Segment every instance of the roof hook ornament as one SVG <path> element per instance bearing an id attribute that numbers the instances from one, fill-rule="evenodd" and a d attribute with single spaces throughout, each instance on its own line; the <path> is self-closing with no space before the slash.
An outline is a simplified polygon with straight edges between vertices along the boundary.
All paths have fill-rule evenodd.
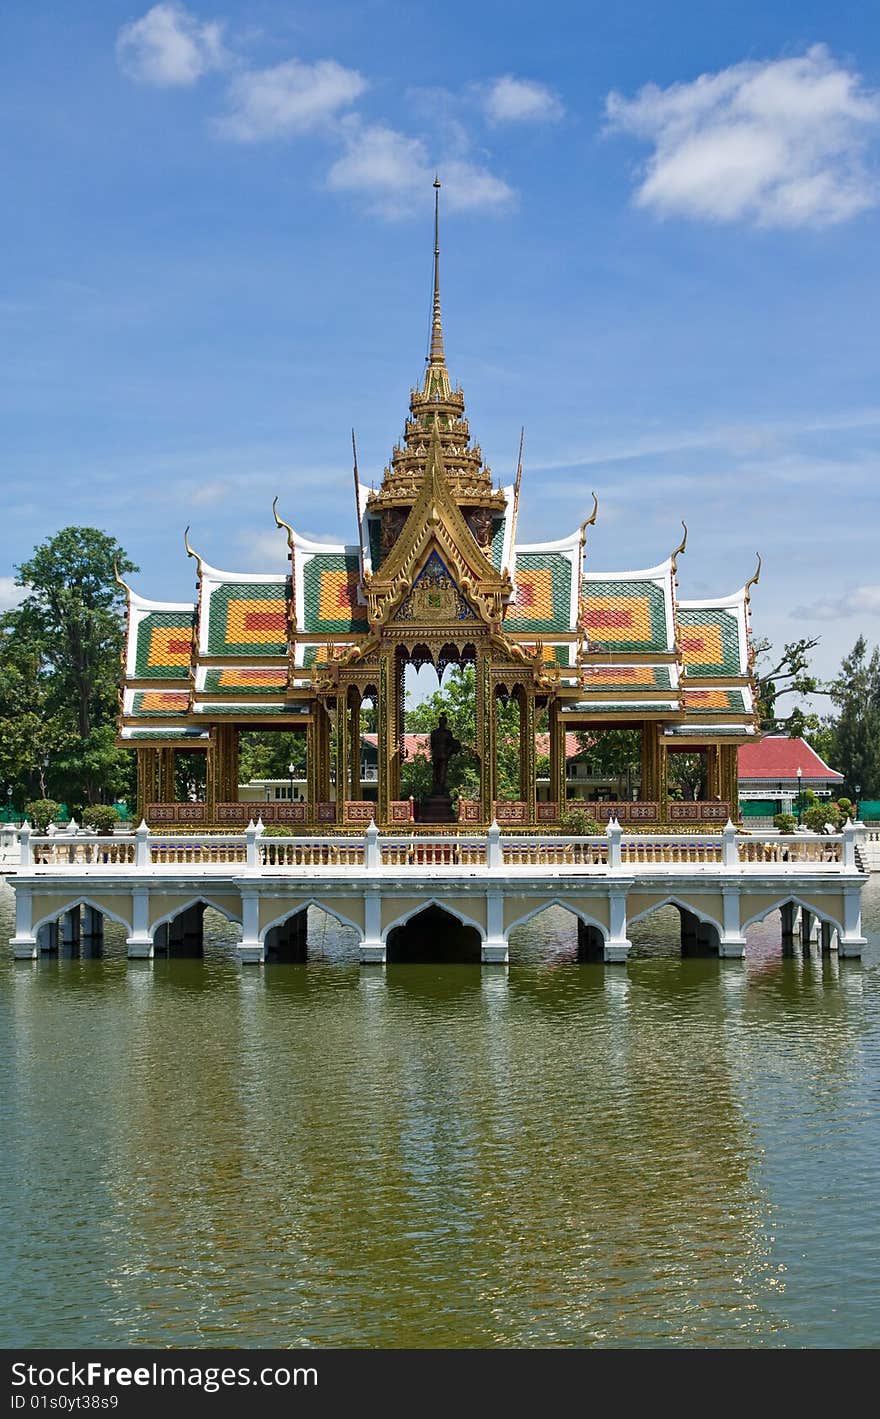
<path id="1" fill-rule="evenodd" d="M 190 544 L 188 534 L 191 526 L 187 525 L 184 532 L 184 541 L 185 547 L 188 557 L 195 559 L 197 563 L 197 572 L 200 579 L 202 574 L 203 561 L 199 554 L 194 550 Z"/>
<path id="2" fill-rule="evenodd" d="M 288 545 L 292 558 L 294 550 L 294 531 L 290 524 L 282 519 L 278 514 L 277 507 L 279 499 L 277 494 L 273 500 L 272 509 L 276 527 L 286 529 L 288 536 Z"/>
<path id="3" fill-rule="evenodd" d="M 674 575 L 677 571 L 677 560 L 680 555 L 685 552 L 687 546 L 688 532 L 687 524 L 682 519 L 682 525 L 684 534 L 681 542 L 672 554 L 671 559 L 671 569 Z"/>
<path id="4" fill-rule="evenodd" d="M 746 603 L 750 602 L 750 588 L 759 583 L 762 566 L 762 559 L 760 553 L 756 553 L 757 561 L 757 565 L 756 570 L 752 577 L 746 582 L 744 590 Z"/>
<path id="5" fill-rule="evenodd" d="M 129 595 L 133 594 L 132 588 L 129 585 L 121 576 L 119 572 L 118 560 L 115 557 L 113 563 L 114 578 L 115 582 L 126 590 Z"/>
<path id="6" fill-rule="evenodd" d="M 582 544 L 585 538 L 586 529 L 596 524 L 598 509 L 598 499 L 595 491 L 591 491 L 591 495 L 593 499 L 593 508 L 591 513 L 587 519 L 581 524 L 580 533 Z"/>

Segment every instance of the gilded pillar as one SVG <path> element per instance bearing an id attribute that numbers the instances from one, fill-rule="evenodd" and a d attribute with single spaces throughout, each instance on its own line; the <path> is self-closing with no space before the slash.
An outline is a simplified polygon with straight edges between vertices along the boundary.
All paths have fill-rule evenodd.
<path id="1" fill-rule="evenodd" d="M 657 749 L 658 755 L 658 771 L 657 778 L 658 792 L 657 796 L 659 819 L 662 824 L 668 822 L 668 753 L 666 745 L 663 741 L 658 727 Z"/>
<path id="2" fill-rule="evenodd" d="M 336 730 L 335 763 L 336 811 L 336 823 L 343 826 L 345 819 L 345 806 L 348 795 L 347 788 L 347 778 L 349 766 L 349 728 L 347 698 L 344 692 L 336 696 Z"/>
<path id="3" fill-rule="evenodd" d="M 495 815 L 494 805 L 497 791 L 497 713 L 488 655 L 483 652 L 478 656 L 476 694 L 478 740 L 481 756 L 480 762 L 482 813 L 484 822 L 491 823 Z"/>
<path id="4" fill-rule="evenodd" d="M 640 775 L 640 799 L 644 802 L 659 802 L 661 798 L 660 771 L 660 728 L 656 722 L 650 721 L 642 724 L 641 732 Z"/>
<path id="5" fill-rule="evenodd" d="M 536 755 L 535 732 L 535 695 L 532 685 L 521 686 L 518 694 L 519 706 L 520 754 L 520 797 L 526 807 L 526 822 L 533 825 L 536 819 Z"/>
<path id="6" fill-rule="evenodd" d="M 138 748 L 137 753 L 137 799 L 136 814 L 138 822 L 145 820 L 149 804 L 157 802 L 157 779 L 158 751 L 154 748 Z"/>
<path id="7" fill-rule="evenodd" d="M 347 796 L 353 800 L 360 800 L 362 791 L 360 774 L 361 758 L 361 736 L 360 732 L 361 698 L 360 692 L 353 686 L 349 691 L 349 719 L 348 730 L 349 752 L 349 791 Z"/>
<path id="8" fill-rule="evenodd" d="M 549 718 L 550 758 L 550 800 L 557 802 L 559 814 L 565 813 L 566 797 L 566 775 L 565 728 L 560 712 L 560 706 L 557 700 L 550 705 Z"/>
<path id="9" fill-rule="evenodd" d="M 721 746 L 716 744 L 707 746 L 705 750 L 706 760 L 706 794 L 708 801 L 723 797 L 722 790 L 721 763 Z"/>
<path id="10" fill-rule="evenodd" d="M 317 701 L 314 708 L 315 730 L 314 734 L 315 748 L 314 784 L 315 794 L 315 802 L 328 802 L 330 798 L 330 726 L 328 712 L 323 702 Z"/>
<path id="11" fill-rule="evenodd" d="M 218 801 L 218 769 L 217 726 L 211 728 L 209 741 L 206 753 L 206 787 L 205 791 L 206 815 L 208 822 L 214 822 L 216 818 L 216 805 Z"/>
<path id="12" fill-rule="evenodd" d="M 315 805 L 317 798 L 316 772 L 317 758 L 316 738 L 317 734 L 317 717 L 318 705 L 314 704 L 306 728 L 306 748 L 307 754 L 306 777 L 306 813 L 308 822 L 314 822 L 316 816 Z"/>
<path id="13" fill-rule="evenodd" d="M 175 771 L 176 765 L 176 751 L 172 748 L 163 747 L 159 751 L 158 778 L 158 801 L 165 804 L 170 804 L 176 801 Z"/>
<path id="14" fill-rule="evenodd" d="M 391 817 L 390 804 L 395 795 L 394 790 L 399 778 L 395 763 L 398 752 L 397 726 L 399 697 L 398 680 L 398 669 L 395 650 L 390 648 L 382 652 L 380 660 L 377 707 L 378 826 L 389 826 Z"/>
<path id="15" fill-rule="evenodd" d="M 736 824 L 739 820 L 738 783 L 738 745 L 720 745 L 720 797 L 729 804 L 730 817 Z"/>

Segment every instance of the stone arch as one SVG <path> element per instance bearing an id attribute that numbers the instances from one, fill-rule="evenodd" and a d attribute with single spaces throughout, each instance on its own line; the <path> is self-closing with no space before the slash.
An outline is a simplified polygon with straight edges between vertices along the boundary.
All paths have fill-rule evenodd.
<path id="1" fill-rule="evenodd" d="M 503 932 L 504 940 L 509 944 L 510 935 L 515 929 L 540 916 L 546 911 L 559 907 L 575 919 L 577 934 L 577 961 L 581 963 L 604 960 L 606 942 L 610 933 L 608 924 L 566 898 L 555 896 L 543 902 L 535 903 L 507 924 Z"/>
<path id="2" fill-rule="evenodd" d="M 381 939 L 385 942 L 392 930 L 404 925 L 429 907 L 437 907 L 459 921 L 462 925 L 471 927 L 479 933 L 481 941 L 484 937 L 484 929 L 481 923 L 474 918 L 469 916 L 447 900 L 436 897 L 421 901 L 390 921 L 381 932 Z"/>
<path id="3" fill-rule="evenodd" d="M 723 931 L 723 925 L 718 919 L 684 898 L 670 893 L 632 916 L 628 916 L 628 921 L 630 925 L 644 919 L 653 912 L 669 905 L 688 912 L 706 924 L 712 926 L 722 935 Z"/>
<path id="4" fill-rule="evenodd" d="M 126 929 L 127 934 L 131 934 L 132 926 L 130 921 L 110 909 L 105 905 L 100 905 L 88 895 L 80 895 L 74 897 L 58 908 L 54 908 L 33 924 L 32 931 L 35 936 L 41 927 L 48 923 L 56 921 L 67 912 L 77 907 L 86 906 L 99 913 L 103 917 L 108 917 Z"/>
<path id="5" fill-rule="evenodd" d="M 608 925 L 603 923 L 598 917 L 592 915 L 563 897 L 555 896 L 542 903 L 532 906 L 529 910 L 517 917 L 505 927 L 503 934 L 505 939 L 509 939 L 509 934 L 517 927 L 525 924 L 534 917 L 539 915 L 544 911 L 553 907 L 559 907 L 569 912 L 585 924 L 596 929 L 602 934 L 603 940 L 607 940 L 609 933 Z"/>
<path id="6" fill-rule="evenodd" d="M 343 926 L 353 929 L 357 934 L 359 943 L 363 940 L 364 932 L 363 925 L 342 913 L 334 907 L 316 897 L 312 896 L 287 909 L 266 923 L 259 932 L 259 939 L 262 945 L 269 932 L 282 925 L 291 918 L 312 907 L 316 908 L 339 921 Z"/>
<path id="7" fill-rule="evenodd" d="M 385 934 L 386 960 L 391 963 L 437 962 L 478 964 L 481 959 L 483 933 L 479 926 L 466 919 L 465 915 L 435 900 L 422 905 L 418 910 L 405 913 L 398 921 L 387 928 Z M 419 930 L 420 922 L 424 927 L 424 935 Z"/>
<path id="8" fill-rule="evenodd" d="M 235 925 L 242 926 L 241 917 L 235 915 L 219 903 L 212 900 L 204 893 L 199 893 L 149 924 L 149 933 L 153 937 L 157 929 L 174 921 L 177 917 L 199 905 L 216 911 Z"/>
<path id="9" fill-rule="evenodd" d="M 821 921 L 826 922 L 836 930 L 839 937 L 843 934 L 843 922 L 824 909 L 805 899 L 803 895 L 790 891 L 780 896 L 776 901 L 763 905 L 759 911 L 741 921 L 741 929 L 744 933 L 748 927 L 759 922 L 772 913 L 788 905 L 796 906 L 810 913 Z M 744 895 L 742 901 L 744 908 L 748 902 L 748 897 Z"/>
<path id="10" fill-rule="evenodd" d="M 719 955 L 724 934 L 723 924 L 717 917 L 706 911 L 704 907 L 670 892 L 628 918 L 629 927 L 670 905 L 679 912 L 682 954 L 688 956 Z"/>

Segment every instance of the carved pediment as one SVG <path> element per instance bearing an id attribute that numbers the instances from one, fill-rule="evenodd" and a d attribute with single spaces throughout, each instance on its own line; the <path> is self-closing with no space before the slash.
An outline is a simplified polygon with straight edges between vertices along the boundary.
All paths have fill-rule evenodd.
<path id="1" fill-rule="evenodd" d="M 394 622 L 434 625 L 450 625 L 456 622 L 477 619 L 475 612 L 463 595 L 449 569 L 436 551 L 432 551 L 408 594 L 392 618 Z"/>

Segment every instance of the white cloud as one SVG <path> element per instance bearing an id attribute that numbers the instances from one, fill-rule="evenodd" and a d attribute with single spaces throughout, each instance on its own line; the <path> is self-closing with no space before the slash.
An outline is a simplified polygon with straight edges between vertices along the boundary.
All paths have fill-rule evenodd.
<path id="1" fill-rule="evenodd" d="M 856 615 L 865 616 L 880 616 L 880 585 L 865 584 L 839 597 L 828 597 L 794 608 L 790 614 L 795 618 L 805 617 L 820 620 L 834 620 L 851 618 Z"/>
<path id="2" fill-rule="evenodd" d="M 200 22 L 182 5 L 171 0 L 153 6 L 141 19 L 125 24 L 119 31 L 116 47 L 117 57 L 124 72 L 135 81 L 161 86 L 190 86 L 208 71 L 220 68 L 228 61 L 222 42 L 223 24 L 216 22 Z"/>
<path id="3" fill-rule="evenodd" d="M 487 115 L 492 123 L 517 122 L 551 122 L 560 120 L 564 113 L 563 105 L 553 91 L 536 81 L 515 78 L 510 74 L 495 80 L 485 94 L 484 104 Z"/>
<path id="4" fill-rule="evenodd" d="M 880 121 L 878 97 L 863 90 L 860 76 L 837 63 L 824 45 L 815 45 L 800 57 L 775 61 L 746 62 L 663 89 L 648 83 L 630 100 L 613 91 L 605 101 L 609 127 L 633 134 L 655 145 L 636 194 L 637 203 L 662 215 L 677 214 L 719 222 L 746 221 L 770 227 L 822 226 L 846 220 L 878 202 L 878 186 L 863 160 L 867 140 Z"/>
<path id="5" fill-rule="evenodd" d="M 0 612 L 4 612 L 14 608 L 20 603 L 25 594 L 25 590 L 17 586 L 13 578 L 8 576 L 0 576 Z"/>
<path id="6" fill-rule="evenodd" d="M 367 81 L 358 73 L 328 58 L 309 65 L 293 58 L 272 68 L 244 73 L 234 78 L 229 86 L 228 97 L 231 111 L 217 122 L 218 131 L 225 137 L 246 142 L 298 135 L 314 129 L 334 118 L 340 110 L 348 107 L 367 89 Z"/>
<path id="7" fill-rule="evenodd" d="M 432 164 L 424 142 L 381 124 L 365 125 L 353 119 L 344 130 L 345 152 L 331 165 L 327 183 L 332 190 L 365 193 L 372 212 L 387 218 L 405 217 L 429 199 L 435 170 L 439 170 L 443 184 L 445 205 L 450 210 L 501 210 L 510 205 L 516 196 L 508 184 L 482 167 L 460 157 Z"/>

